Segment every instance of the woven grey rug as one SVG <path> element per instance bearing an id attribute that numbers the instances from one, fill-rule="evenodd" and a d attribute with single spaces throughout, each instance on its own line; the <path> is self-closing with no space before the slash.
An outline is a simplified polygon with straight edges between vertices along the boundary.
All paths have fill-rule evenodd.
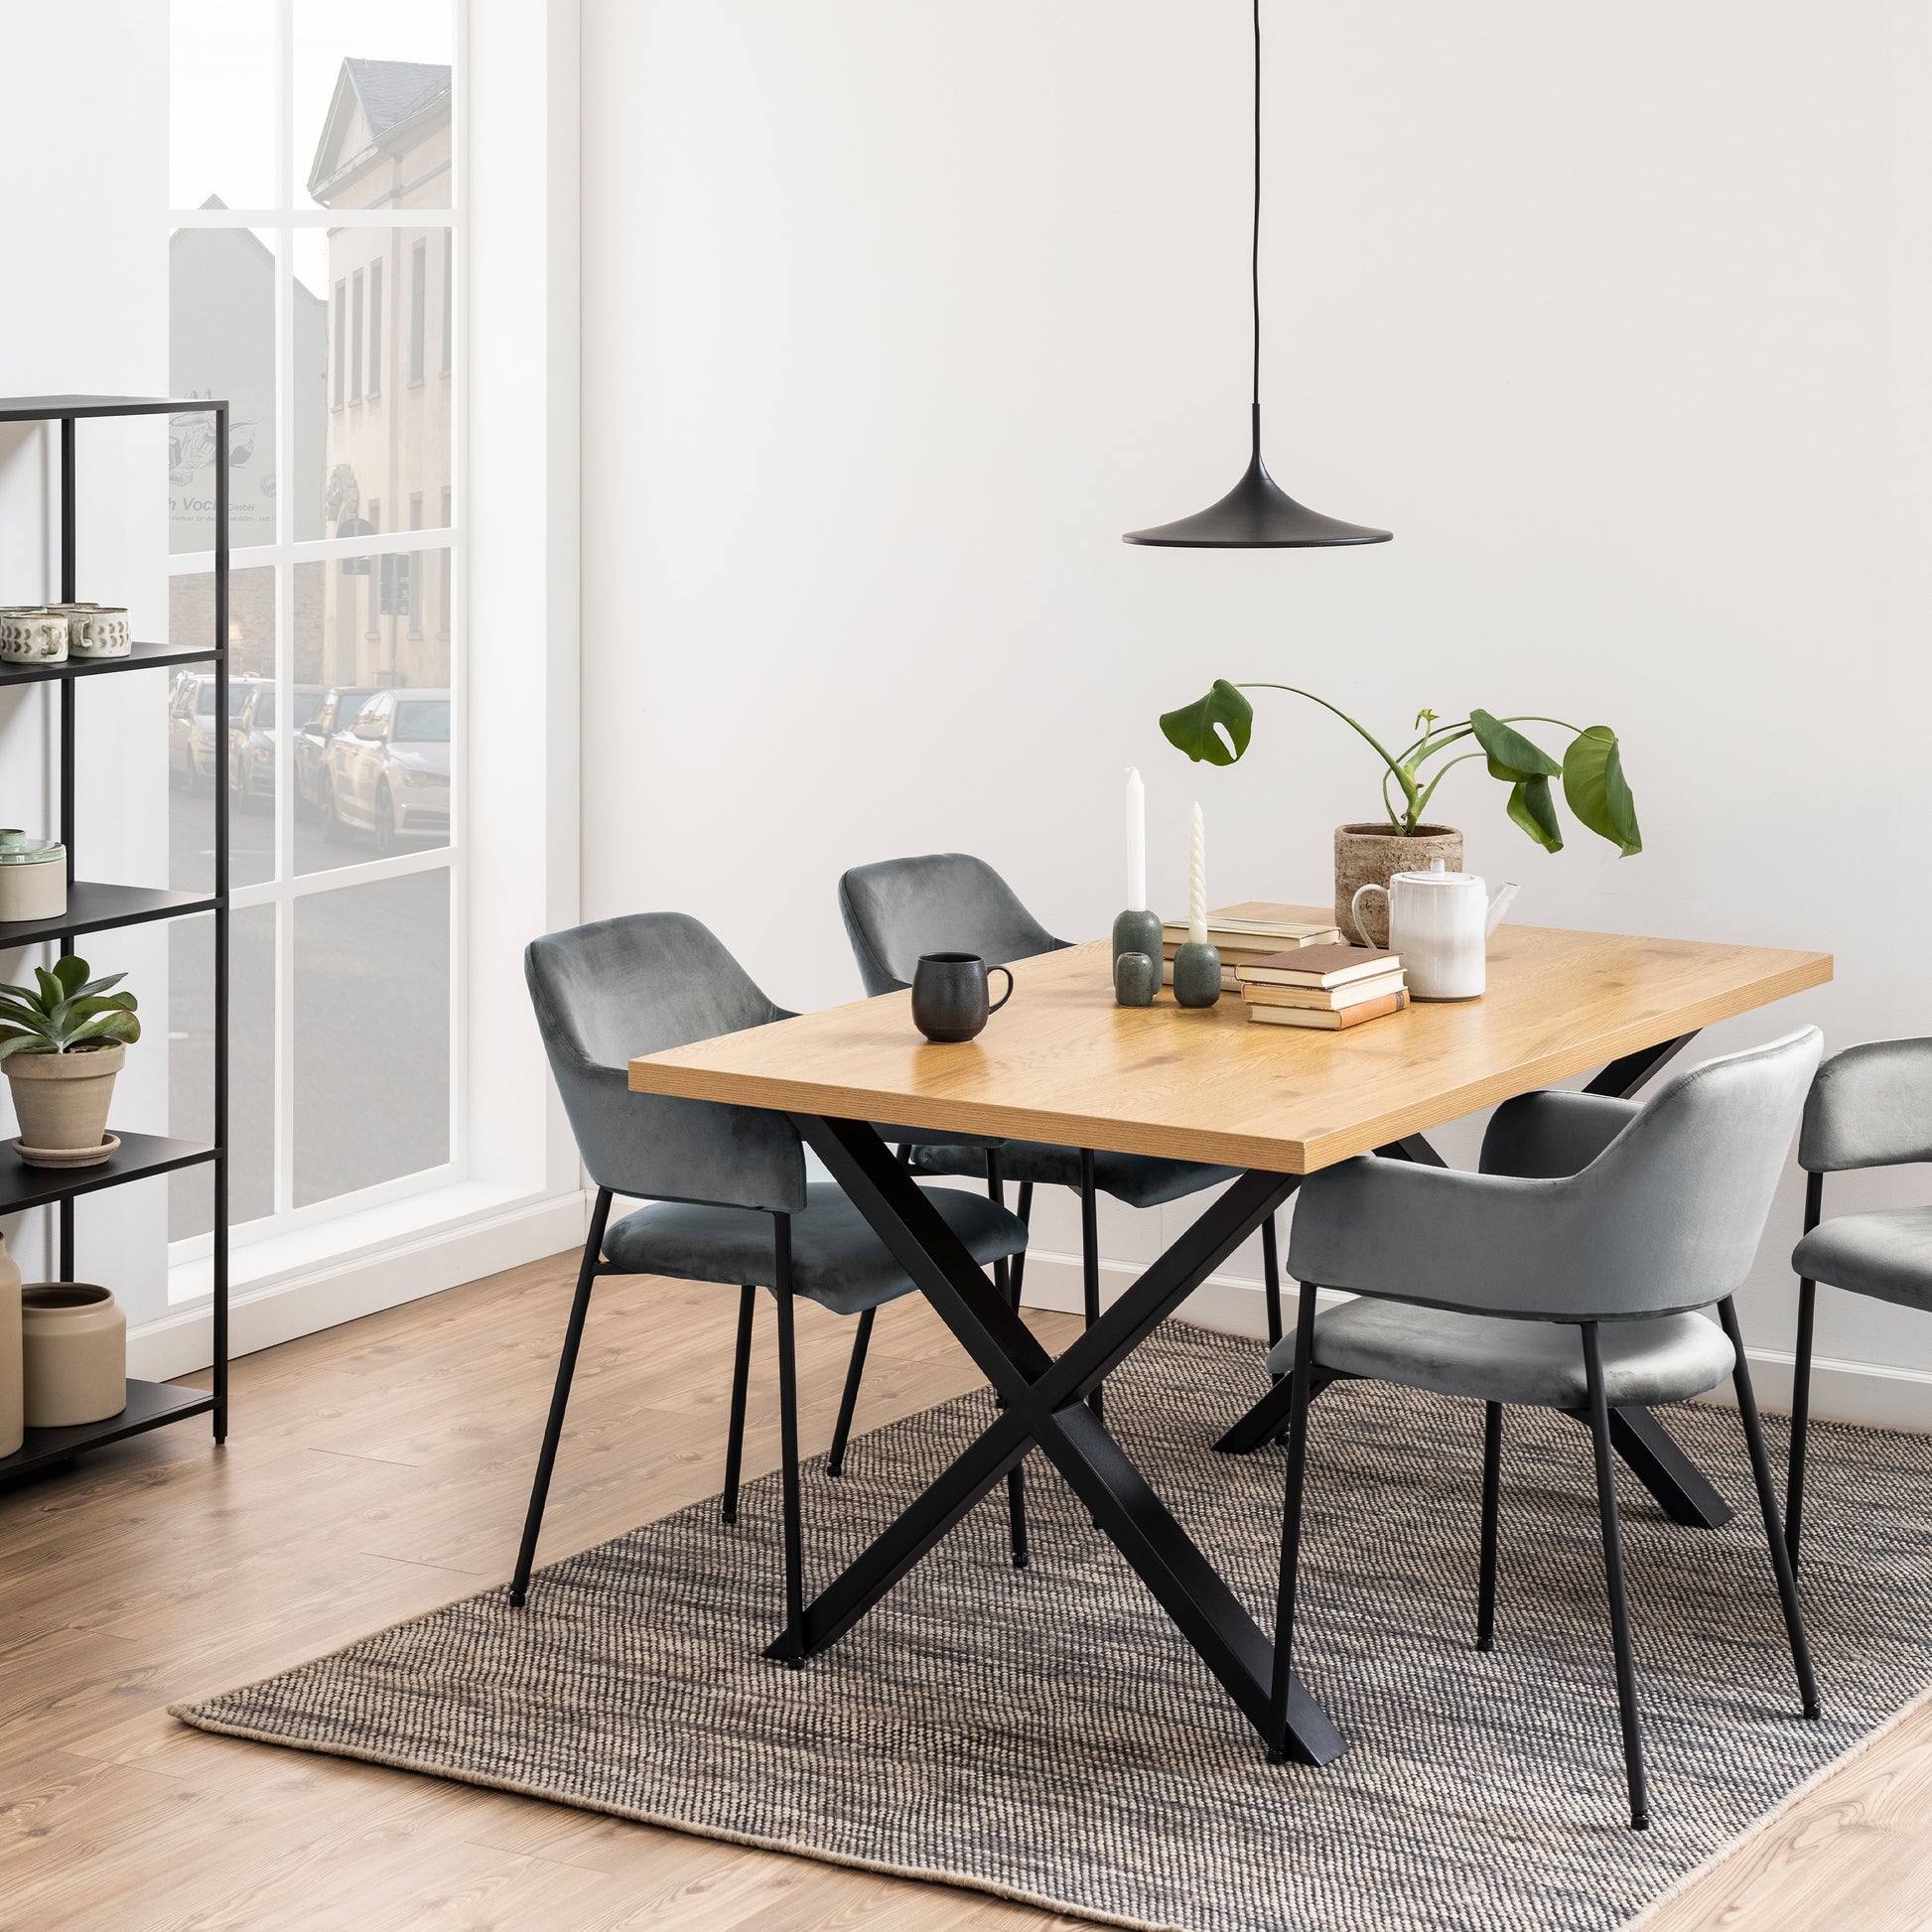
<path id="1" fill-rule="evenodd" d="M 1717 1535 L 1675 1528 L 1631 1479 L 1622 1490 L 1656 1827 L 1628 1832 L 1587 1434 L 1560 1417 L 1508 1414 L 1498 1650 L 1473 1652 L 1480 1410 L 1378 1385 L 1340 1385 L 1314 1406 L 1300 1667 L 1352 1745 L 1330 1768 L 1269 1767 L 1255 1736 L 1040 1456 L 1029 1459 L 1035 1568 L 1009 1568 L 1002 1488 L 831 1653 L 799 1674 L 763 1662 L 780 1590 L 777 1477 L 749 1488 L 736 1532 L 698 1505 L 539 1573 L 523 1613 L 495 1588 L 177 1716 L 211 1730 L 405 1767 L 824 1860 L 942 1879 L 1117 1924 L 1210 1932 L 1612 1928 L 1640 1910 L 1907 1703 L 1932 1679 L 1932 1439 L 1824 1426 L 1815 1435 L 1803 1585 L 1827 1721 L 1802 1723 L 1734 1414 L 1697 1407 L 1670 1412 L 1670 1427 L 1739 1510 Z M 1108 1420 L 1208 1554 L 1259 1612 L 1273 1604 L 1283 1452 L 1222 1458 L 1207 1446 L 1264 1385 L 1255 1346 L 1171 1322 L 1109 1385 Z M 807 1564 L 822 1583 L 990 1418 L 984 1395 L 954 1401 L 857 1442 L 841 1483 L 807 1468 Z"/>

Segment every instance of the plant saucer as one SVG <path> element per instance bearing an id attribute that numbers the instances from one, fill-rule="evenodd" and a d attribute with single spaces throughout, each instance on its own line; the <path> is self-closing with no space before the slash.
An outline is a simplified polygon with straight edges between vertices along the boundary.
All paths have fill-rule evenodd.
<path id="1" fill-rule="evenodd" d="M 25 1164 L 48 1169 L 78 1169 L 106 1163 L 121 1146 L 120 1137 L 108 1132 L 96 1148 L 52 1150 L 30 1148 L 16 1137 L 9 1144 Z"/>

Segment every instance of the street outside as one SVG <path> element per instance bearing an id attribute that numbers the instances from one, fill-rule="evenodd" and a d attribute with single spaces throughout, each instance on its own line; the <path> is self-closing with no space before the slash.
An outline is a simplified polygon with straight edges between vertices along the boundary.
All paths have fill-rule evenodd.
<path id="1" fill-rule="evenodd" d="M 450 1000 L 449 875 L 441 869 L 315 895 L 295 908 L 295 1205 L 302 1206 L 443 1163 L 449 1156 Z M 230 1084 L 231 1219 L 238 1224 L 272 1212 L 275 1109 L 273 1093 L 274 912 L 262 906 L 237 910 L 231 918 Z M 190 1139 L 210 1138 L 212 918 L 175 921 L 170 934 L 171 1131 Z M 170 791 L 170 886 L 187 892 L 211 889 L 213 799 L 205 791 Z M 230 812 L 230 883 L 238 888 L 274 877 L 273 810 L 255 805 Z M 328 845 L 315 822 L 297 818 L 294 859 L 299 879 L 374 858 L 372 843 L 359 833 L 344 846 Z M 171 1239 L 207 1231 L 211 1208 L 205 1171 L 171 1178 Z"/>

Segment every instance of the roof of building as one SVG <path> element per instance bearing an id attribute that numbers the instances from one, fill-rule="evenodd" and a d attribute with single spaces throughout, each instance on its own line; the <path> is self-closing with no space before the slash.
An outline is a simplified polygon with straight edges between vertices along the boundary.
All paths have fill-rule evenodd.
<path id="1" fill-rule="evenodd" d="M 419 134 L 449 118 L 452 70 L 448 65 L 345 58 L 308 178 L 309 195 L 324 206 L 386 152 L 404 149 Z M 362 136 L 351 144 L 351 134 Z"/>

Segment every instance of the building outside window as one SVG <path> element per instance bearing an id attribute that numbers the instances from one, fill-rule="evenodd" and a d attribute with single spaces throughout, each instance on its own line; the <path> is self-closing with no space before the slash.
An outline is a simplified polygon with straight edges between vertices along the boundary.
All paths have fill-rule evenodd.
<path id="1" fill-rule="evenodd" d="M 386 748 L 352 765 L 336 741 L 296 778 L 295 737 L 329 690 L 461 692 L 463 639 L 444 597 L 435 626 L 422 622 L 422 587 L 449 584 L 457 544 L 455 383 L 383 390 L 406 320 L 410 374 L 420 378 L 427 303 L 452 309 L 461 217 L 454 115 L 462 88 L 451 0 L 172 0 L 171 383 L 175 393 L 230 399 L 231 640 L 238 699 L 257 683 L 275 685 L 272 779 L 231 821 L 233 1215 L 238 1249 L 460 1176 L 455 911 L 462 861 L 460 801 L 451 798 L 451 745 Z M 176 636 L 203 641 L 211 622 L 211 441 L 200 416 L 171 422 L 171 617 Z M 181 921 L 170 959 L 171 1131 L 207 1138 L 207 920 Z M 211 848 L 207 795 L 171 794 L 171 884 L 206 890 Z M 205 1175 L 171 1176 L 171 1227 L 183 1281 L 206 1250 L 210 1206 Z M 409 529 L 383 532 L 383 501 L 410 505 Z M 383 299 L 409 262 L 410 303 Z M 446 730 L 460 739 L 460 709 L 445 700 Z"/>

